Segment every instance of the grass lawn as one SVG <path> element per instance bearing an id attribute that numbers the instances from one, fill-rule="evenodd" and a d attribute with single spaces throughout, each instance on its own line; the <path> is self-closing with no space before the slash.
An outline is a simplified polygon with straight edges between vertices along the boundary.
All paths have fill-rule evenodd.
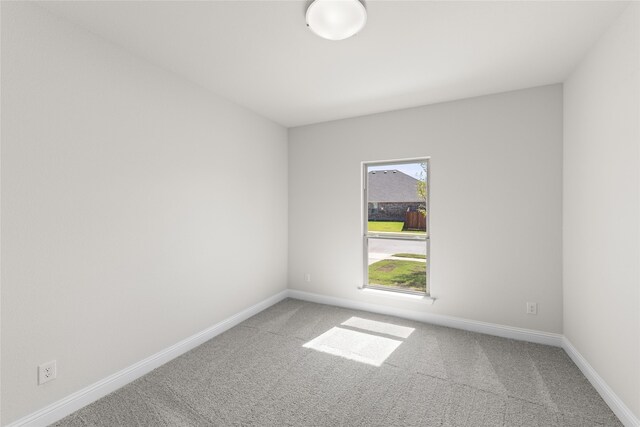
<path id="1" fill-rule="evenodd" d="M 399 254 L 394 254 L 391 256 L 396 257 L 407 258 L 422 259 L 426 259 L 426 255 L 422 254 L 402 253 L 397 253 Z"/>
<path id="2" fill-rule="evenodd" d="M 391 232 L 402 232 L 403 227 L 405 222 L 398 222 L 376 221 L 368 221 L 368 231 Z"/>
<path id="3" fill-rule="evenodd" d="M 396 287 L 411 290 L 424 292 L 426 289 L 426 263 L 417 261 L 389 260 L 388 259 L 379 261 L 369 266 L 369 283 L 372 285 L 378 285 Z"/>
<path id="4" fill-rule="evenodd" d="M 407 230 L 403 231 L 404 222 L 378 221 L 368 221 L 368 231 L 373 232 L 391 232 L 402 233 L 421 234 L 425 234 L 425 231 L 411 230 Z"/>

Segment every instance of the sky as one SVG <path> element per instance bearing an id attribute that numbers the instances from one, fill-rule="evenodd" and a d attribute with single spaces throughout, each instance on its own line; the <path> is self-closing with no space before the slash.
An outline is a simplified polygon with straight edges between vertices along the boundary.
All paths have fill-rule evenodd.
<path id="1" fill-rule="evenodd" d="M 371 165 L 368 166 L 368 171 L 385 170 L 390 170 L 395 169 L 400 171 L 414 178 L 419 179 L 420 175 L 423 171 L 419 163 L 406 163 L 404 164 L 386 164 L 381 166 Z"/>

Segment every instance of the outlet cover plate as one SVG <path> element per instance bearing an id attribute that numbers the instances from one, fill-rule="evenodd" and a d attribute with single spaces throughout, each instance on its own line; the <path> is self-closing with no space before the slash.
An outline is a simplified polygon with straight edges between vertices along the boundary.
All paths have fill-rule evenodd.
<path id="1" fill-rule="evenodd" d="M 533 302 L 527 302 L 526 307 L 526 313 L 529 314 L 533 315 L 537 315 L 537 303 Z"/>
<path id="2" fill-rule="evenodd" d="M 55 360 L 42 364 L 38 366 L 38 385 L 41 385 L 47 382 L 51 381 L 55 379 L 57 375 L 57 369 Z"/>

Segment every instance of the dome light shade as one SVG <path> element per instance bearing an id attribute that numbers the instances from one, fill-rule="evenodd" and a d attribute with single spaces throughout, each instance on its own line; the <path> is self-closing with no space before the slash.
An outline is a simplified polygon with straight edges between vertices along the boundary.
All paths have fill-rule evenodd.
<path id="1" fill-rule="evenodd" d="M 366 10 L 363 4 L 358 0 L 314 0 L 309 6 L 306 13 L 306 22 L 308 27 L 317 35 L 323 38 L 336 41 L 348 38 L 359 32 L 364 26 L 366 22 L 367 16 Z"/>

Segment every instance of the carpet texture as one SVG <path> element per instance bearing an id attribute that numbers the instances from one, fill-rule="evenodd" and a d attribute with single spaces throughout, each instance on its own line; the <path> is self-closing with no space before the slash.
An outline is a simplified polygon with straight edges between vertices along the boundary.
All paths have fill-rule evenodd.
<path id="1" fill-rule="evenodd" d="M 415 322 L 404 319 L 294 300 L 286 299 L 189 352 L 58 422 L 55 426 L 221 426 L 244 425 L 267 426 L 617 426 L 622 425 L 562 349 Z"/>

